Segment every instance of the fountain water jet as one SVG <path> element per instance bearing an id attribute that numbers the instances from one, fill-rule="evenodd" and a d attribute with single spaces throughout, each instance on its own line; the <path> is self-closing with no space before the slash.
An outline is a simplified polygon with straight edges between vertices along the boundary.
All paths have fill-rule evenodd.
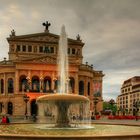
<path id="1" fill-rule="evenodd" d="M 68 62 L 68 57 L 67 48 L 68 50 L 67 36 L 65 31 L 65 27 L 63 24 L 61 31 L 61 33 L 59 41 L 58 57 L 58 76 L 60 81 L 59 86 L 59 93 L 63 94 L 65 93 L 69 93 L 68 88 L 69 90 L 69 76 L 68 71 L 69 73 Z"/>

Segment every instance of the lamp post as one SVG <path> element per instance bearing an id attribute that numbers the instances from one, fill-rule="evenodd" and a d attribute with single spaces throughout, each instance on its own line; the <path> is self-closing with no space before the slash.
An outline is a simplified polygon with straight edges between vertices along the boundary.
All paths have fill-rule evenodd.
<path id="1" fill-rule="evenodd" d="M 140 105 L 140 101 L 138 99 L 137 101 L 133 101 L 133 116 L 134 114 L 136 118 L 136 122 L 138 119 L 137 117 L 138 115 Z"/>
<path id="2" fill-rule="evenodd" d="M 27 120 L 27 112 L 28 114 L 27 109 L 27 104 L 29 100 L 29 96 L 27 96 L 26 93 L 23 97 L 23 99 L 25 103 L 25 117 Z"/>
<path id="3" fill-rule="evenodd" d="M 96 106 L 99 100 L 98 98 L 94 97 L 93 101 L 94 103 L 95 108 L 95 112 L 94 112 L 96 116 L 97 112 Z"/>
<path id="4" fill-rule="evenodd" d="M 115 101 L 112 99 L 109 101 L 110 106 L 111 104 L 111 109 L 114 116 L 114 113 L 113 113 Z"/>

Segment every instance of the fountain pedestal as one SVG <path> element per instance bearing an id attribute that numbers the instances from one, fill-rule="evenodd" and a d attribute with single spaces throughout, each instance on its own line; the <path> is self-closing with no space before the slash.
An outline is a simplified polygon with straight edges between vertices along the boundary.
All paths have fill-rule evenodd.
<path id="1" fill-rule="evenodd" d="M 56 101 L 55 105 L 57 106 L 57 114 L 56 123 L 56 127 L 70 127 L 70 122 L 68 114 L 68 111 L 70 104 L 65 102 L 66 101 Z"/>

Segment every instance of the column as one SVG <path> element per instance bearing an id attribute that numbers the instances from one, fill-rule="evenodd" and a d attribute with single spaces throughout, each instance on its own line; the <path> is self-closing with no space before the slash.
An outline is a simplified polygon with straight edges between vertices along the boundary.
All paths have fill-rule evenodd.
<path id="1" fill-rule="evenodd" d="M 75 82 L 74 89 L 75 87 L 74 91 L 74 94 L 79 94 L 79 85 L 78 74 L 76 72 L 75 77 Z"/>
<path id="2" fill-rule="evenodd" d="M 31 88 L 31 71 L 29 69 L 28 74 L 27 78 L 26 76 L 28 87 L 27 92 L 29 92 Z"/>
<path id="3" fill-rule="evenodd" d="M 4 92 L 5 96 L 7 92 L 7 87 L 6 78 L 6 74 L 4 72 Z"/>
<path id="4" fill-rule="evenodd" d="M 43 92 L 43 73 L 44 72 L 40 71 L 40 92 Z"/>
<path id="5" fill-rule="evenodd" d="M 27 103 L 27 116 L 31 116 L 31 110 L 30 99 Z"/>
<path id="6" fill-rule="evenodd" d="M 19 90 L 19 71 L 17 69 L 15 73 L 15 77 L 14 88 L 15 94 L 18 94 Z"/>
<path id="7" fill-rule="evenodd" d="M 85 79 L 84 82 L 84 95 L 87 96 L 87 81 L 88 81 L 87 77 L 83 78 Z"/>
<path id="8" fill-rule="evenodd" d="M 52 73 L 51 80 L 51 90 L 54 90 L 54 84 L 55 86 L 54 81 L 55 83 L 54 79 L 55 81 L 54 74 L 55 73 Z"/>
<path id="9" fill-rule="evenodd" d="M 7 109 L 7 103 L 5 102 L 3 102 L 2 113 L 2 114 L 6 114 L 7 112 L 6 113 Z"/>
<path id="10" fill-rule="evenodd" d="M 90 82 L 90 98 L 92 98 L 94 92 L 93 85 L 93 79 L 91 77 Z"/>

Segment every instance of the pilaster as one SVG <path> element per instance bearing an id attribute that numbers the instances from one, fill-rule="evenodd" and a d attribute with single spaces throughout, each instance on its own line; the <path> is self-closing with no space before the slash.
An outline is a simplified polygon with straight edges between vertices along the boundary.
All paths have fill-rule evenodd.
<path id="1" fill-rule="evenodd" d="M 4 72 L 4 93 L 6 96 L 7 89 L 6 78 L 6 74 Z"/>
<path id="2" fill-rule="evenodd" d="M 41 71 L 40 71 L 40 92 L 43 92 L 43 78 L 44 80 L 43 76 L 43 72 Z"/>
<path id="3" fill-rule="evenodd" d="M 78 74 L 76 72 L 75 77 L 75 81 L 74 90 L 74 94 L 79 94 L 79 85 Z"/>
<path id="4" fill-rule="evenodd" d="M 15 94 L 18 94 L 19 90 L 19 72 L 20 71 L 16 70 L 15 75 Z"/>
<path id="5" fill-rule="evenodd" d="M 88 83 L 87 85 L 88 81 L 87 83 L 88 80 L 86 76 L 84 81 L 83 79 L 84 83 L 84 95 L 87 96 L 87 91 Z"/>

